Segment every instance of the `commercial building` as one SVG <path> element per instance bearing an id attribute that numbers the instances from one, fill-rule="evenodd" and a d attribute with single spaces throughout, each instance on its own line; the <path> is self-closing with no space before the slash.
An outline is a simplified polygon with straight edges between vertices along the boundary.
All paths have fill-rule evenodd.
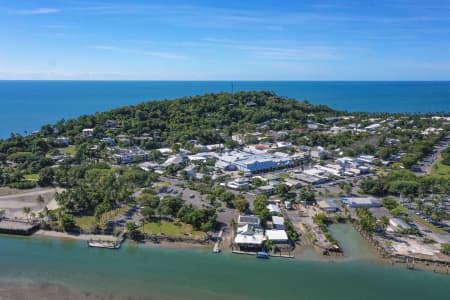
<path id="1" fill-rule="evenodd" d="M 230 170 L 234 169 L 245 172 L 255 173 L 268 171 L 290 167 L 294 166 L 296 161 L 289 154 L 278 152 L 273 153 L 259 152 L 253 152 L 253 153 L 241 151 L 233 151 L 221 154 L 217 154 L 217 160 L 216 166 L 225 170 Z"/>
<path id="2" fill-rule="evenodd" d="M 353 197 L 349 198 L 342 198 L 343 203 L 350 207 L 355 208 L 363 207 L 365 208 L 380 207 L 381 205 L 380 201 L 378 199 L 371 197 Z"/>
<path id="3" fill-rule="evenodd" d="M 291 177 L 299 180 L 308 184 L 310 184 L 315 185 L 324 183 L 328 181 L 329 180 L 325 177 L 321 176 L 308 175 L 308 174 L 301 173 L 299 174 L 295 174 L 291 175 Z"/>

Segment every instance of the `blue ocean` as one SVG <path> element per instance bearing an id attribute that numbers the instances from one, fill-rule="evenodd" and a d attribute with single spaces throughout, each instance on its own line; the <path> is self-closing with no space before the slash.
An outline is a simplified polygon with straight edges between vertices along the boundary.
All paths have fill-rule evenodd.
<path id="1" fill-rule="evenodd" d="M 355 82 L 271 81 L 237 81 L 232 83 L 228 81 L 0 81 L 0 138 L 8 137 L 12 132 L 23 134 L 39 129 L 41 125 L 54 122 L 63 118 L 67 119 L 81 115 L 151 100 L 172 99 L 183 96 L 198 95 L 206 93 L 257 90 L 266 90 L 273 91 L 280 95 L 308 101 L 317 104 L 324 104 L 336 109 L 349 111 L 422 113 L 429 112 L 450 112 L 450 82 Z"/>

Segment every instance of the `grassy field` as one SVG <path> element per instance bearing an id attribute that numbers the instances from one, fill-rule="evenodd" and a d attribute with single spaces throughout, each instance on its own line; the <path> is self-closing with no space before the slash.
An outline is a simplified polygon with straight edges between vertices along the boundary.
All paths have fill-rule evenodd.
<path id="1" fill-rule="evenodd" d="M 403 212 L 407 214 L 415 221 L 424 227 L 433 232 L 439 234 L 447 234 L 447 231 L 446 231 L 435 226 L 429 223 L 423 219 L 419 216 L 415 214 L 410 212 L 407 208 L 400 204 L 399 205 L 399 206 Z"/>
<path id="2" fill-rule="evenodd" d="M 420 224 L 429 230 L 430 230 L 435 233 L 440 234 L 447 234 L 447 231 L 446 231 L 435 226 L 427 222 L 418 216 L 414 214 L 409 215 L 418 223 Z"/>
<path id="3" fill-rule="evenodd" d="M 106 225 L 106 224 L 117 216 L 121 214 L 124 214 L 129 208 L 130 207 L 126 205 L 124 206 L 116 209 L 105 213 L 99 218 L 99 220 L 94 216 L 86 216 L 76 217 L 74 218 L 76 225 L 82 229 L 84 231 L 92 231 L 96 226 L 98 224 L 102 227 Z"/>
<path id="4" fill-rule="evenodd" d="M 439 176 L 446 177 L 450 178 L 450 166 L 449 166 L 442 164 L 442 159 L 440 158 L 433 163 L 430 169 L 430 174 Z"/>
<path id="5" fill-rule="evenodd" d="M 24 174 L 24 179 L 30 181 L 38 181 L 39 177 L 39 174 L 26 174 L 25 176 Z"/>
<path id="6" fill-rule="evenodd" d="M 174 222 L 162 221 L 161 224 L 154 222 L 144 224 L 144 228 L 140 228 L 141 231 L 148 234 L 163 234 L 167 236 L 179 237 L 186 236 L 201 237 L 205 235 L 203 232 L 194 230 L 191 225 L 182 223 L 181 222 L 177 223 Z"/>
<path id="7" fill-rule="evenodd" d="M 96 216 L 83 216 L 81 217 L 76 217 L 74 218 L 76 225 L 82 229 L 84 231 L 91 231 L 96 228 L 97 221 L 95 217 Z"/>

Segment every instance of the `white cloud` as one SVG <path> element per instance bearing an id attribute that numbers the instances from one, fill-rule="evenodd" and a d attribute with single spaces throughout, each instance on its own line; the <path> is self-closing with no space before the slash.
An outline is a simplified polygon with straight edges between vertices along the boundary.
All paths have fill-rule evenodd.
<path id="1" fill-rule="evenodd" d="M 116 52 L 132 54 L 136 55 L 151 56 L 168 59 L 183 59 L 187 58 L 186 56 L 176 53 L 161 51 L 150 51 L 134 49 L 123 48 L 115 46 L 105 45 L 97 45 L 92 47 L 93 48 L 99 50 L 112 51 Z"/>
<path id="2" fill-rule="evenodd" d="M 9 12 L 10 14 L 25 15 L 36 15 L 53 14 L 58 13 L 61 11 L 59 9 L 53 8 L 35 8 L 37 9 L 23 10 L 10 10 Z"/>

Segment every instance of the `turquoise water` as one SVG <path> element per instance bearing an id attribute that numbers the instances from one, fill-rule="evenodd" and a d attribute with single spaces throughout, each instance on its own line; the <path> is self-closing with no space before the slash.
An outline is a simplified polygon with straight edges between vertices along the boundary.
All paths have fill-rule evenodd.
<path id="1" fill-rule="evenodd" d="M 409 299 L 445 299 L 450 292 L 450 276 L 408 270 L 397 267 L 371 264 L 363 261 L 354 261 L 337 263 L 288 259 L 259 260 L 253 257 L 228 254 L 213 255 L 209 250 L 193 250 L 138 247 L 126 244 L 120 251 L 114 251 L 87 248 L 84 242 L 51 240 L 28 238 L 0 237 L 0 280 L 30 280 L 41 283 L 52 283 L 61 284 L 72 289 L 95 292 L 104 295 L 114 294 L 135 297 L 148 297 L 152 299 L 282 299 L 310 300 L 319 299 Z"/>
<path id="2" fill-rule="evenodd" d="M 359 234 L 350 224 L 331 224 L 328 229 L 334 238 L 338 241 L 340 246 L 343 250 L 344 256 L 352 260 L 367 261 L 371 261 L 376 260 L 376 253 L 370 246 Z"/>
<path id="3" fill-rule="evenodd" d="M 134 104 L 149 100 L 172 99 L 178 97 L 224 91 L 231 92 L 231 83 L 223 81 L 67 81 L 0 81 L 0 138 L 8 137 L 11 132 L 23 133 L 38 129 L 43 124 L 54 122 L 62 118 L 69 118 L 126 105 Z M 245 90 L 271 90 L 281 95 L 295 98 L 299 100 L 307 99 L 313 103 L 324 104 L 336 109 L 354 111 L 418 112 L 450 112 L 450 82 L 323 82 L 239 81 L 234 83 L 234 91 Z"/>

